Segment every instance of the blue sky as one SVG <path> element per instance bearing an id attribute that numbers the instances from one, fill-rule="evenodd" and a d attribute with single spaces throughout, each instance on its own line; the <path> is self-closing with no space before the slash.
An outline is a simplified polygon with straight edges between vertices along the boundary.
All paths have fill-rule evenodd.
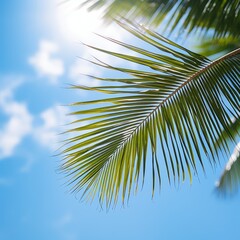
<path id="1" fill-rule="evenodd" d="M 123 208 L 120 204 L 113 210 L 103 211 L 95 204 L 83 203 L 75 196 L 67 192 L 68 188 L 63 185 L 65 181 L 64 176 L 56 172 L 61 158 L 53 156 L 62 138 L 57 134 L 64 130 L 64 125 L 73 119 L 65 114 L 70 111 L 69 107 L 62 106 L 80 99 L 85 100 L 92 98 L 89 93 L 78 92 L 66 89 L 67 84 L 77 83 L 93 85 L 97 83 L 80 75 L 80 73 L 88 73 L 104 75 L 103 71 L 82 61 L 78 57 L 89 58 L 89 50 L 80 45 L 79 40 L 100 46 L 106 46 L 106 42 L 89 33 L 100 29 L 102 33 L 124 40 L 133 41 L 130 36 L 120 31 L 115 26 L 101 27 L 100 22 L 95 14 L 87 16 L 85 11 L 77 12 L 65 7 L 58 7 L 53 0 L 5 1 L 1 3 L 0 14 L 0 27 L 1 31 L 0 46 L 1 51 L 0 72 L 0 240 L 54 240 L 68 240 L 87 239 L 92 240 L 129 239 L 166 239 L 170 240 L 177 239 L 238 239 L 240 210 L 239 203 L 239 195 L 231 199 L 220 199 L 213 193 L 214 184 L 221 172 L 224 165 L 224 158 L 221 165 L 214 170 L 208 167 L 206 171 L 207 175 L 200 174 L 199 179 L 195 177 L 191 186 L 188 181 L 176 187 L 164 183 L 160 194 L 151 199 L 151 190 L 147 184 L 143 191 L 131 198 L 129 204 Z M 118 46 L 111 46 L 107 46 L 118 50 Z M 109 58 L 100 56 L 105 60 Z"/>

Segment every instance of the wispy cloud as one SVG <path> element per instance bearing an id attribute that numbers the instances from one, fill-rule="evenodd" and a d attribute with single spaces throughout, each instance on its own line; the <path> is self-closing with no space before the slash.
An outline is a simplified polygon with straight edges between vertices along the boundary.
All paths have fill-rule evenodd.
<path id="1" fill-rule="evenodd" d="M 25 162 L 20 169 L 20 172 L 23 173 L 29 173 L 31 170 L 34 163 L 34 159 L 31 157 L 27 157 L 29 158 L 26 158 Z"/>
<path id="2" fill-rule="evenodd" d="M 0 111 L 7 117 L 7 121 L 0 130 L 0 158 L 3 158 L 11 156 L 16 148 L 21 142 L 24 137 L 31 132 L 32 126 L 32 120 L 33 120 L 32 116 L 29 112 L 25 103 L 20 102 L 16 101 L 13 97 L 13 92 L 16 86 L 18 85 L 17 82 L 12 81 L 8 87 L 3 88 L 0 92 Z"/>
<path id="3" fill-rule="evenodd" d="M 63 215 L 57 219 L 56 219 L 54 223 L 53 222 L 54 227 L 60 229 L 58 228 L 62 228 L 64 227 L 70 223 L 71 223 L 71 222 L 73 218 L 72 214 L 68 213 L 67 213 Z"/>
<path id="4" fill-rule="evenodd" d="M 44 76 L 48 77 L 51 83 L 57 83 L 58 78 L 64 73 L 64 66 L 63 61 L 59 58 L 54 57 L 53 54 L 57 53 L 58 51 L 58 46 L 56 43 L 46 40 L 41 40 L 40 42 L 38 51 L 32 56 L 29 59 L 29 63 L 33 66 L 40 76 Z"/>
<path id="5" fill-rule="evenodd" d="M 73 80 L 74 84 L 84 85 L 89 86 L 96 86 L 100 85 L 100 81 L 97 80 L 93 78 L 86 76 L 88 75 L 101 77 L 101 71 L 95 66 L 86 61 L 82 61 L 80 60 L 78 61 L 77 61 L 70 67 L 69 72 L 69 78 Z"/>
<path id="6" fill-rule="evenodd" d="M 41 120 L 41 124 L 35 127 L 34 133 L 34 137 L 41 145 L 46 147 L 51 150 L 55 150 L 59 147 L 59 143 L 61 139 L 61 135 L 59 135 L 61 131 L 68 122 L 66 121 L 70 121 L 73 120 L 71 117 L 67 118 L 66 115 L 69 112 L 67 107 L 64 107 L 57 105 L 54 106 L 49 108 L 43 111 L 40 115 Z"/>
<path id="7" fill-rule="evenodd" d="M 9 186 L 13 184 L 13 181 L 11 179 L 7 178 L 0 178 L 0 187 L 3 186 L 3 187 L 6 186 L 4 187 Z"/>

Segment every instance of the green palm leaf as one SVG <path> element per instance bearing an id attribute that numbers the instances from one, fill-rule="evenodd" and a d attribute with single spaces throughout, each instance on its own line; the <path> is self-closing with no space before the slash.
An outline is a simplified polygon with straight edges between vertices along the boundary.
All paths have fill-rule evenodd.
<path id="1" fill-rule="evenodd" d="M 148 23 L 158 25 L 165 21 L 166 26 L 172 31 L 177 27 L 189 33 L 196 30 L 204 33 L 211 29 L 214 31 L 214 36 L 217 37 L 230 36 L 238 38 L 240 37 L 240 33 L 239 29 L 240 23 L 240 0 L 159 0 L 141 0 L 143 1 L 135 0 L 86 0 L 80 5 L 88 5 L 89 10 L 101 8 L 105 9 L 105 19 L 110 19 L 122 16 L 130 20 L 134 20 L 140 18 L 143 23 Z"/>
<path id="2" fill-rule="evenodd" d="M 169 181 L 183 181 L 188 174 L 191 182 L 192 174 L 196 174 L 200 164 L 203 170 L 206 163 L 204 155 L 208 156 L 208 162 L 214 166 L 219 156 L 214 153 L 214 144 L 220 136 L 223 129 L 231 135 L 229 125 L 232 117 L 239 118 L 239 98 L 240 48 L 213 62 L 202 56 L 190 51 L 152 31 L 138 25 L 118 23 L 125 29 L 155 49 L 150 51 L 109 38 L 106 39 L 127 49 L 134 54 L 124 54 L 89 46 L 94 49 L 110 55 L 142 66 L 144 70 L 118 67 L 96 60 L 92 62 L 112 71 L 127 74 L 125 78 L 95 78 L 101 81 L 109 82 L 111 84 L 98 87 L 73 86 L 73 88 L 100 92 L 116 96 L 92 101 L 78 102 L 72 105 L 81 108 L 72 113 L 80 119 L 74 123 L 80 123 L 87 121 L 92 123 L 71 129 L 75 136 L 67 140 L 68 147 L 63 150 L 64 158 L 61 168 L 70 177 L 69 184 L 73 185 L 72 191 L 77 192 L 81 190 L 85 199 L 92 199 L 97 195 L 99 202 L 109 207 L 112 203 L 116 204 L 120 194 L 123 202 L 130 197 L 133 190 L 137 191 L 139 183 L 144 183 L 146 169 L 150 166 L 152 170 L 152 194 L 154 194 L 156 187 L 161 185 L 162 176 L 165 172 Z M 223 139 L 221 145 L 227 152 L 228 142 Z M 84 109 L 84 105 L 91 105 L 91 109 Z M 152 155 L 149 160 L 148 151 Z"/>

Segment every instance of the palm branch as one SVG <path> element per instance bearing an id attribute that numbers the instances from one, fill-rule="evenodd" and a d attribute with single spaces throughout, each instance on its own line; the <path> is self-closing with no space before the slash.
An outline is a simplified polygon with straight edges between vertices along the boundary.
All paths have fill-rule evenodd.
<path id="1" fill-rule="evenodd" d="M 240 143 L 238 143 L 235 148 L 230 158 L 226 164 L 225 168 L 220 178 L 217 183 L 217 189 L 216 187 L 217 193 L 218 193 L 222 195 L 231 195 L 235 193 L 238 189 L 240 185 Z M 234 139 L 238 139 L 240 135 L 240 118 L 236 119 L 233 119 L 229 127 L 230 127 L 231 135 Z M 223 130 L 216 144 L 217 145 L 219 145 L 219 141 L 223 141 L 221 140 L 223 139 L 227 141 L 229 140 L 229 136 L 227 132 Z"/>
<path id="2" fill-rule="evenodd" d="M 114 66 L 96 59 L 92 63 L 112 71 L 127 74 L 122 78 L 102 78 L 91 76 L 100 81 L 107 82 L 111 84 L 98 87 L 90 87 L 78 85 L 71 86 L 75 89 L 81 89 L 113 95 L 113 97 L 105 97 L 101 99 L 73 103 L 74 107 L 81 108 L 71 113 L 80 119 L 73 123 L 81 124 L 86 121 L 91 121 L 86 125 L 72 128 L 68 132 L 74 132 L 75 136 L 67 140 L 67 145 L 63 151 L 63 162 L 61 168 L 69 177 L 69 183 L 72 187 L 72 192 L 81 192 L 86 199 L 92 199 L 97 196 L 100 203 L 109 207 L 112 203 L 116 204 L 120 194 L 123 204 L 133 192 L 137 191 L 140 183 L 144 183 L 146 169 L 150 167 L 152 174 L 152 193 L 153 195 L 157 186 L 161 186 L 162 174 L 166 173 L 169 182 L 175 182 L 184 181 L 187 174 L 192 182 L 192 174 L 198 174 L 199 164 L 203 170 L 207 162 L 214 166 L 218 160 L 218 155 L 215 151 L 214 144 L 224 129 L 233 140 L 229 127 L 232 117 L 239 118 L 239 97 L 240 49 L 235 50 L 214 61 L 210 60 L 183 47 L 146 28 L 130 23 L 118 23 L 129 32 L 155 49 L 151 51 L 106 37 L 106 40 L 120 45 L 128 50 L 129 54 L 118 53 L 92 46 L 89 47 L 107 54 L 142 66 L 144 70 L 140 70 Z M 224 151 L 228 150 L 228 141 L 223 140 L 219 143 Z M 92 107 L 85 110 L 84 106 Z"/>
<path id="3" fill-rule="evenodd" d="M 240 135 L 240 118 L 233 118 L 230 123 L 228 129 L 228 131 L 223 130 L 220 135 L 216 142 L 215 141 L 215 146 L 216 148 L 221 145 L 222 141 L 228 141 L 232 139 L 234 139 L 235 143 L 238 143 L 236 142 Z"/>
<path id="4" fill-rule="evenodd" d="M 197 30 L 202 33 L 206 33 L 210 28 L 214 33 L 214 37 L 218 37 L 231 36 L 239 39 L 240 35 L 239 27 L 240 25 L 240 0 L 159 0 L 145 0 L 141 1 L 137 0 L 82 0 L 81 6 L 87 5 L 90 10 L 101 8 L 105 9 L 105 19 L 112 19 L 121 16 L 130 20 L 140 19 L 144 23 L 152 24 L 156 26 L 160 25 L 164 21 L 165 25 L 170 29 L 171 33 L 176 27 L 189 33 Z"/>
<path id="5" fill-rule="evenodd" d="M 227 195 L 231 195 L 237 192 L 239 188 L 240 184 L 240 143 L 238 143 L 235 148 L 230 158 L 227 163 L 223 172 L 218 182 L 217 183 L 217 193 L 218 193 L 225 196 Z"/>

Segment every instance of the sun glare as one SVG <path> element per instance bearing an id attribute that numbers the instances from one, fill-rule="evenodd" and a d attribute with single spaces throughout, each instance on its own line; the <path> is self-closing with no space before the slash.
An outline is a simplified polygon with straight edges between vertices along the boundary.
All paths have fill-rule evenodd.
<path id="1" fill-rule="evenodd" d="M 67 38 L 71 40 L 83 40 L 90 37 L 90 34 L 94 32 L 98 32 L 99 29 L 104 30 L 105 27 L 101 18 L 102 14 L 102 10 L 88 12 L 87 8 L 79 8 L 75 1 L 69 1 L 68 3 L 60 5 L 57 10 L 57 17 L 61 33 Z"/>

